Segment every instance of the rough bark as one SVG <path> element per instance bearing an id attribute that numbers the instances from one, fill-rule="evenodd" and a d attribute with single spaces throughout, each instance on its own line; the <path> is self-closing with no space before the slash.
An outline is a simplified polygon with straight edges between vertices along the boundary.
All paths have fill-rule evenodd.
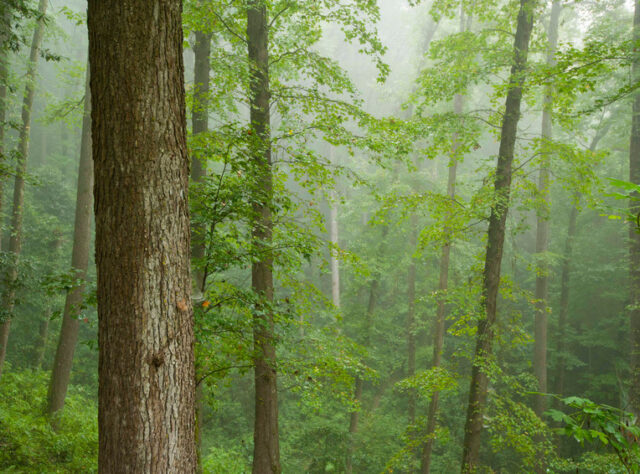
<path id="1" fill-rule="evenodd" d="M 71 264 L 79 284 L 67 293 L 65 303 L 61 329 L 56 350 L 49 389 L 47 411 L 49 415 L 53 415 L 63 408 L 69 382 L 79 330 L 79 322 L 78 318 L 84 297 L 85 283 L 89 260 L 91 237 L 91 221 L 93 210 L 93 166 L 91 140 L 91 93 L 89 81 L 89 69 L 87 69 L 85 92 L 84 114 L 83 118 L 77 188 L 73 246 Z"/>
<path id="2" fill-rule="evenodd" d="M 521 0 L 514 43 L 513 64 L 511 70 L 502 127 L 494 186 L 495 202 L 492 206 L 488 229 L 487 248 L 484 265 L 481 310 L 483 314 L 478 323 L 476 345 L 472 370 L 468 407 L 464 433 L 462 468 L 463 473 L 473 472 L 478 466 L 483 420 L 488 388 L 488 376 L 485 370 L 485 363 L 492 353 L 497 311 L 497 299 L 500 281 L 500 272 L 503 250 L 512 176 L 512 165 L 513 161 L 527 59 L 535 9 L 537 0 Z"/>
<path id="3" fill-rule="evenodd" d="M 195 472 L 197 463 L 195 445 L 195 386 L 193 313 L 191 304 L 190 237 L 188 198 L 189 160 L 187 153 L 182 44 L 182 1 L 140 2 L 133 0 L 90 0 L 88 4 L 89 52 L 91 75 L 92 128 L 95 189 L 96 251 L 99 330 L 99 449 L 98 470 L 103 473 L 126 473 Z"/>
<path id="4" fill-rule="evenodd" d="M 630 341 L 631 369 L 630 407 L 636 416 L 640 415 L 640 229 L 632 224 L 629 232 L 630 242 Z M 629 181 L 636 184 L 640 184 L 640 93 L 636 92 L 632 107 L 632 118 L 629 161 L 630 165 L 629 172 Z M 637 81 L 640 77 L 640 55 L 638 51 L 640 40 L 640 0 L 636 0 L 633 31 L 634 51 L 632 74 L 633 80 Z M 630 204 L 630 210 L 633 215 L 638 215 L 640 211 L 637 201 L 632 200 Z M 637 193 L 633 196 L 636 200 L 640 197 Z"/>
<path id="5" fill-rule="evenodd" d="M 444 343 L 446 308 L 444 295 L 448 289 L 449 270 L 451 243 L 447 242 L 443 247 L 441 252 L 439 282 L 438 291 L 440 295 L 437 306 L 436 320 L 434 330 L 434 345 L 432 367 L 440 367 Z M 421 467 L 421 473 L 426 474 L 430 473 L 431 457 L 433 448 L 439 401 L 439 391 L 435 391 L 431 397 L 428 410 L 427 419 L 426 441 L 423 447 Z M 456 190 L 456 181 L 459 139 L 457 132 L 453 138 L 453 147 L 449 162 L 449 169 L 447 187 L 447 192 L 450 199 L 454 201 Z M 454 112 L 460 117 L 463 111 L 464 97 L 456 94 L 454 101 Z M 464 26 L 464 16 L 460 23 Z"/>
<path id="6" fill-rule="evenodd" d="M 271 307 L 274 298 L 273 275 L 273 260 L 271 246 L 273 230 L 272 204 L 273 192 L 271 161 L 269 61 L 268 48 L 269 43 L 266 3 L 258 0 L 251 0 L 248 5 L 247 22 L 248 55 L 251 66 L 250 97 L 250 118 L 253 140 L 251 147 L 254 173 L 252 239 L 255 251 L 259 258 L 252 265 L 252 287 L 260 301 L 254 314 L 255 408 L 253 474 L 279 474 L 281 470 L 279 455 L 278 409 L 277 379 L 273 313 Z"/>
<path id="7" fill-rule="evenodd" d="M 535 297 L 536 301 L 535 318 L 535 337 L 533 367 L 535 376 L 538 382 L 538 393 L 534 397 L 534 409 L 537 415 L 541 418 L 547 407 L 546 403 L 547 397 L 541 394 L 547 393 L 547 340 L 548 274 L 549 270 L 546 258 L 549 242 L 549 195 L 550 157 L 548 153 L 543 153 L 539 173 L 538 190 L 543 198 L 543 207 L 540 211 L 537 218 L 536 250 L 539 260 L 536 271 L 536 278 Z M 552 66 L 556 64 L 555 57 L 557 49 L 559 20 L 562 7 L 561 1 L 553 0 L 548 30 L 547 65 Z M 542 139 L 543 145 L 553 139 L 552 113 L 554 88 L 549 85 L 545 90 L 542 119 Z"/>
<path id="8" fill-rule="evenodd" d="M 31 44 L 30 53 L 26 76 L 21 116 L 22 122 L 19 137 L 18 151 L 14 189 L 11 225 L 11 232 L 9 246 L 10 262 L 8 266 L 6 277 L 6 288 L 3 298 L 3 306 L 7 314 L 7 318 L 0 327 L 0 377 L 2 373 L 10 330 L 11 319 L 15 304 L 15 290 L 18 274 L 18 266 L 22 243 L 22 228 L 25 182 L 29 152 L 29 146 L 32 110 L 35 94 L 35 87 L 38 59 L 45 26 L 44 20 L 49 0 L 40 0 L 39 5 L 40 18 L 36 25 Z"/>

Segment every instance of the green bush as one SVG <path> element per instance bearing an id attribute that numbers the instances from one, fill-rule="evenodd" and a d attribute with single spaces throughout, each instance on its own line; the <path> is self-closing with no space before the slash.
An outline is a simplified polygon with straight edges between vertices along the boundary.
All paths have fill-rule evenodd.
<path id="1" fill-rule="evenodd" d="M 0 472 L 8 472 L 85 473 L 97 472 L 98 439 L 97 420 L 97 404 L 79 388 L 70 387 L 64 408 L 57 418 L 57 430 L 53 430 L 45 411 L 49 373 L 29 370 L 14 372 L 8 370 L 3 373 L 0 383 Z"/>

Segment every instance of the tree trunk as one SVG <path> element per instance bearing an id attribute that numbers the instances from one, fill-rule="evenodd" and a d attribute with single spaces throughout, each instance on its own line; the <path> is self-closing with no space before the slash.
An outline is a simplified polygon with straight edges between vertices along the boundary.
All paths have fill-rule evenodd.
<path id="1" fill-rule="evenodd" d="M 194 137 L 201 134 L 206 134 L 209 129 L 208 123 L 209 103 L 208 97 L 210 85 L 210 69 L 211 33 L 195 31 L 194 58 L 194 104 L 192 110 L 192 133 Z M 206 278 L 202 265 L 205 255 L 205 239 L 206 230 L 204 225 L 194 224 L 192 228 L 192 257 L 196 262 L 193 271 L 194 283 L 196 294 L 205 292 Z M 194 152 L 191 164 L 191 179 L 193 183 L 200 183 L 206 175 L 206 167 L 205 158 Z M 198 212 L 201 206 L 197 205 L 194 212 Z"/>
<path id="2" fill-rule="evenodd" d="M 271 159 L 269 65 L 267 8 L 262 1 L 250 0 L 247 12 L 247 31 L 249 60 L 252 68 L 250 87 L 250 121 L 254 139 L 250 146 L 254 168 L 254 193 L 252 235 L 254 249 L 259 258 L 252 266 L 252 287 L 260 302 L 256 305 L 258 309 L 254 314 L 255 411 L 253 474 L 279 474 L 281 470 L 279 455 L 278 409 L 276 358 L 272 305 L 274 297 L 273 278 L 273 260 L 271 247 L 273 228 L 272 208 L 273 194 Z"/>
<path id="3" fill-rule="evenodd" d="M 407 303 L 408 307 L 407 318 L 407 378 L 415 376 L 416 364 L 416 328 L 415 311 L 416 289 L 416 269 L 415 260 L 412 255 L 415 250 L 417 242 L 417 219 L 414 213 L 411 217 L 409 247 L 410 254 L 409 256 L 410 260 L 407 273 Z M 408 394 L 408 423 L 412 426 L 415 422 L 416 400 L 416 389 L 410 388 Z"/>
<path id="4" fill-rule="evenodd" d="M 9 76 L 8 65 L 8 51 L 6 46 L 6 42 L 10 33 L 11 10 L 9 5 L 4 5 L 2 15 L 2 22 L 0 25 L 0 51 L 0 164 L 5 164 L 5 148 L 4 144 L 5 138 L 5 128 L 7 104 L 7 96 Z M 6 176 L 5 172 L 0 172 L 0 210 L 2 209 L 4 196 L 3 192 Z M 2 225 L 0 225 L 0 248 L 2 240 Z"/>
<path id="5" fill-rule="evenodd" d="M 556 394 L 563 396 L 565 391 L 566 354 L 566 335 L 568 323 L 568 312 L 570 293 L 570 280 L 571 264 L 573 245 L 577 231 L 577 220 L 579 212 L 579 203 L 582 196 L 578 193 L 575 198 L 575 202 L 571 209 L 568 222 L 568 228 L 561 272 L 561 282 L 560 307 L 558 321 L 557 344 L 557 350 L 558 358 L 556 371 L 555 390 Z M 611 126 L 611 122 L 607 122 L 605 126 L 598 129 L 590 144 L 589 150 L 594 154 L 597 149 L 598 143 L 606 134 Z"/>
<path id="6" fill-rule="evenodd" d="M 364 347 L 370 347 L 370 337 L 373 324 L 373 316 L 376 304 L 376 300 L 379 282 L 377 276 L 371 283 L 364 330 Z M 348 441 L 347 456 L 345 472 L 349 474 L 353 473 L 353 454 L 355 450 L 355 437 L 358 431 L 359 416 L 362 407 L 351 412 L 350 416 L 350 420 Z M 354 394 L 354 400 L 361 403 L 363 388 L 363 381 L 360 377 L 356 376 Z M 383 243 L 386 236 L 387 228 L 385 228 L 382 238 Z"/>
<path id="7" fill-rule="evenodd" d="M 99 451 L 98 468 L 101 473 L 147 473 L 166 472 L 195 473 L 197 464 L 195 445 L 195 386 L 193 313 L 191 304 L 190 235 L 188 202 L 189 158 L 187 154 L 182 45 L 182 1 L 140 2 L 133 0 L 90 0 L 88 6 L 89 52 L 91 75 L 93 156 L 95 169 L 95 196 L 97 287 L 99 327 Z"/>
<path id="8" fill-rule="evenodd" d="M 332 304 L 338 309 L 340 308 L 340 276 L 338 254 L 337 250 L 332 248 L 330 261 L 331 271 Z M 330 190 L 330 241 L 333 246 L 337 247 L 339 238 L 338 221 L 338 210 L 337 193 L 335 189 Z"/>
<path id="9" fill-rule="evenodd" d="M 44 357 L 46 350 L 47 343 L 48 339 L 51 314 L 51 310 L 48 308 L 45 313 L 43 318 L 40 323 L 40 328 L 38 342 L 36 349 L 36 354 L 34 366 L 35 369 L 42 369 L 43 367 Z"/>
<path id="10" fill-rule="evenodd" d="M 434 333 L 434 346 L 432 367 L 440 367 L 444 342 L 446 309 L 444 295 L 448 288 L 448 280 L 451 245 L 449 241 L 442 249 L 440 265 L 439 285 L 438 289 L 439 295 Z M 427 424 L 426 441 L 423 447 L 421 473 L 428 474 L 430 470 L 431 457 L 435 438 L 435 432 L 437 413 L 439 401 L 439 390 L 432 394 L 430 401 L 427 418 Z M 453 201 L 455 197 L 456 175 L 457 171 L 458 135 L 456 132 L 453 141 L 453 148 L 449 163 L 447 190 L 449 198 Z M 454 110 L 457 116 L 462 116 L 464 101 L 462 95 L 456 95 L 454 99 Z M 464 26 L 464 16 L 460 23 Z"/>
<path id="11" fill-rule="evenodd" d="M 500 269 L 503 250 L 512 176 L 512 168 L 520 110 L 530 37 L 533 26 L 533 18 L 537 0 L 521 0 L 514 43 L 514 54 L 502 126 L 500 144 L 494 185 L 496 200 L 492 206 L 488 229 L 487 247 L 483 277 L 482 316 L 478 323 L 476 345 L 471 379 L 468 408 L 464 434 L 462 468 L 463 473 L 473 472 L 478 466 L 483 420 L 488 388 L 488 377 L 483 367 L 486 360 L 491 357 L 497 312 L 497 299 L 500 281 Z"/>
<path id="12" fill-rule="evenodd" d="M 636 416 L 640 416 L 640 230 L 637 226 L 632 224 L 630 230 L 630 309 L 631 374 L 630 407 Z M 640 184 L 640 94 L 636 90 L 632 108 L 632 120 L 630 146 L 630 158 L 629 181 L 636 184 Z M 633 80 L 637 81 L 640 77 L 640 56 L 638 52 L 638 43 L 640 43 L 640 0 L 636 0 L 633 31 L 634 51 L 632 74 Z M 632 200 L 630 204 L 630 210 L 633 215 L 638 215 L 640 211 L 637 201 Z M 637 200 L 640 196 L 636 193 L 633 197 Z"/>
<path id="13" fill-rule="evenodd" d="M 23 212 L 25 181 L 29 151 L 29 141 L 30 137 L 32 108 L 34 102 L 37 67 L 41 44 L 44 33 L 44 18 L 48 4 L 48 0 L 40 0 L 39 7 L 40 18 L 37 24 L 33 35 L 25 80 L 25 87 L 22 108 L 22 125 L 20 131 L 14 189 L 10 239 L 9 246 L 10 261 L 6 276 L 6 288 L 3 298 L 3 306 L 7 314 L 7 318 L 0 327 L 0 377 L 1 375 L 6 353 L 11 321 L 15 304 L 15 290 L 18 274 L 19 257 L 21 252 Z"/>
<path id="14" fill-rule="evenodd" d="M 54 361 L 48 395 L 47 413 L 51 416 L 63 408 L 70 377 L 79 329 L 79 317 L 84 297 L 85 283 L 89 260 L 91 237 L 91 219 L 93 211 L 93 166 L 91 140 L 91 97 L 89 67 L 87 65 L 84 111 L 80 152 L 72 257 L 71 265 L 80 284 L 67 293 L 64 310 L 61 329 Z"/>
<path id="15" fill-rule="evenodd" d="M 550 157 L 548 153 L 543 153 L 539 172 L 538 191 L 543 197 L 543 208 L 539 212 L 537 220 L 536 251 L 539 260 L 536 271 L 536 277 L 535 298 L 536 302 L 535 319 L 535 335 L 533 367 L 535 376 L 538 382 L 538 394 L 534 396 L 534 408 L 537 415 L 541 418 L 547 407 L 545 394 L 547 390 L 547 317 L 548 295 L 548 267 L 546 254 L 548 250 L 549 238 L 549 193 Z M 547 65 L 552 66 L 556 64 L 555 57 L 557 49 L 559 19 L 562 8 L 561 0 L 553 1 L 548 30 Z M 543 104 L 542 125 L 542 138 L 543 146 L 552 139 L 552 115 L 554 87 L 546 86 Z"/>

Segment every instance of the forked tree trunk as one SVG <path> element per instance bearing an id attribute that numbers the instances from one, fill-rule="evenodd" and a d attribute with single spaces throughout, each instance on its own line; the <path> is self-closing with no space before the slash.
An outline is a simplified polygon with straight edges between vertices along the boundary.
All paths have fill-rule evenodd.
<path id="1" fill-rule="evenodd" d="M 98 470 L 102 473 L 195 473 L 197 466 L 195 443 L 195 383 L 193 314 L 191 302 L 190 233 L 188 198 L 189 158 L 187 154 L 181 1 L 141 2 L 134 0 L 88 0 L 89 53 L 91 74 L 92 132 L 95 180 L 96 259 L 98 280 L 99 354 L 99 447 Z"/>
<path id="2" fill-rule="evenodd" d="M 10 330 L 11 318 L 14 310 L 16 294 L 15 290 L 18 274 L 18 266 L 22 243 L 22 229 L 25 183 L 31 126 L 32 109 L 35 95 L 35 88 L 38 59 L 45 26 L 44 20 L 49 0 L 40 0 L 39 7 L 40 18 L 37 23 L 33 36 L 25 81 L 25 87 L 21 114 L 22 122 L 20 132 L 14 189 L 9 250 L 10 260 L 7 271 L 5 292 L 3 296 L 3 306 L 6 310 L 7 318 L 0 326 L 0 377 L 2 373 Z"/>
<path id="3" fill-rule="evenodd" d="M 631 409 L 635 415 L 640 417 L 640 231 L 635 224 L 631 224 L 629 233 L 630 241 L 630 324 L 631 385 L 629 397 Z M 640 93 L 636 90 L 632 108 L 632 118 L 629 161 L 630 165 L 629 174 L 629 181 L 635 184 L 640 184 Z M 633 80 L 637 81 L 640 77 L 640 55 L 638 51 L 640 43 L 640 0 L 636 0 L 633 30 L 634 52 L 632 74 Z M 630 210 L 633 215 L 639 215 L 640 211 L 637 200 L 640 196 L 636 192 L 630 204 Z"/>
<path id="4" fill-rule="evenodd" d="M 253 474 L 279 474 L 281 470 L 279 453 L 277 374 L 273 311 L 271 306 L 274 300 L 272 243 L 273 225 L 272 211 L 273 193 L 271 158 L 269 62 L 268 48 L 269 42 L 266 4 L 260 0 L 250 0 L 248 5 L 247 20 L 248 55 L 251 66 L 250 97 L 250 120 L 253 140 L 251 144 L 253 167 L 253 206 L 252 239 L 255 251 L 259 257 L 252 265 L 252 287 L 259 301 L 254 317 L 255 408 Z"/>
<path id="5" fill-rule="evenodd" d="M 535 9 L 538 0 L 521 0 L 514 43 L 513 62 L 502 125 L 500 144 L 494 185 L 495 202 L 492 206 L 489 222 L 486 254 L 484 270 L 481 308 L 482 314 L 478 323 L 476 345 L 472 370 L 468 407 L 464 433 L 462 468 L 463 473 L 473 472 L 478 466 L 481 438 L 488 386 L 488 377 L 484 366 L 492 354 L 497 312 L 497 300 L 500 281 L 500 270 L 504 244 L 506 221 L 510 196 L 513 161 L 527 59 Z"/>
<path id="6" fill-rule="evenodd" d="M 547 318 L 548 296 L 548 272 L 547 255 L 549 240 L 549 210 L 550 158 L 549 153 L 543 153 L 539 172 L 538 191 L 543 197 L 543 208 L 539 212 L 537 219 L 536 250 L 539 260 L 536 271 L 536 277 L 535 298 L 536 302 L 535 317 L 535 334 L 533 368 L 535 376 L 538 382 L 538 393 L 534 397 L 534 408 L 537 415 L 541 418 L 547 407 L 545 394 L 547 390 Z M 552 66 L 556 64 L 555 57 L 557 49 L 559 20 L 562 9 L 561 1 L 555 0 L 553 1 L 548 30 L 547 65 Z M 544 147 L 553 138 L 552 115 L 554 88 L 548 85 L 545 90 L 542 119 L 542 143 Z"/>
<path id="7" fill-rule="evenodd" d="M 61 329 L 54 361 L 48 395 L 47 413 L 51 416 L 63 408 L 71 373 L 74 355 L 78 337 L 79 327 L 79 317 L 84 297 L 85 283 L 89 260 L 91 237 L 91 219 L 93 212 L 93 164 L 91 142 L 91 96 L 89 70 L 87 65 L 84 109 L 78 177 L 73 245 L 71 265 L 80 284 L 67 293 L 64 310 Z"/>

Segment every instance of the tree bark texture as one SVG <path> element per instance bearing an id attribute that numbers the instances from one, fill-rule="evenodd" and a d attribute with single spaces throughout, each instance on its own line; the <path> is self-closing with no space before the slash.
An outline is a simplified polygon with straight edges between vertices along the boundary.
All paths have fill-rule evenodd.
<path id="1" fill-rule="evenodd" d="M 37 24 L 33 35 L 25 80 L 25 87 L 21 114 L 22 124 L 20 129 L 11 221 L 11 232 L 9 246 L 10 261 L 8 267 L 6 277 L 6 288 L 3 298 L 3 306 L 8 316 L 0 327 L 0 377 L 2 373 L 10 330 L 11 319 L 15 304 L 15 290 L 18 274 L 18 266 L 22 243 L 22 228 L 25 182 L 29 152 L 29 145 L 31 126 L 32 110 L 35 94 L 35 89 L 37 66 L 42 41 L 44 34 L 44 16 L 47 10 L 48 0 L 40 0 L 39 5 L 40 18 Z"/>
<path id="2" fill-rule="evenodd" d="M 636 416 L 640 416 L 640 231 L 635 224 L 632 224 L 629 231 L 630 243 L 630 341 L 631 369 L 630 408 Z M 640 184 L 640 94 L 636 91 L 632 107 L 632 117 L 629 165 L 629 181 L 636 184 Z M 640 77 L 640 53 L 638 53 L 640 46 L 640 0 L 636 0 L 633 29 L 634 53 L 632 72 L 633 81 L 637 81 Z M 640 196 L 636 193 L 630 204 L 630 210 L 633 215 L 638 215 L 640 211 L 637 200 Z"/>
<path id="3" fill-rule="evenodd" d="M 512 168 L 527 59 L 535 9 L 537 0 L 521 0 L 514 43 L 514 54 L 501 132 L 501 137 L 494 184 L 495 202 L 492 206 L 488 229 L 487 248 L 483 275 L 482 314 L 478 324 L 476 345 L 472 370 L 468 407 L 464 433 L 462 468 L 463 473 L 473 472 L 478 466 L 483 420 L 488 388 L 488 376 L 484 369 L 485 362 L 492 354 L 497 308 L 497 301 L 500 279 L 500 272 L 503 250 L 512 176 Z"/>
<path id="4" fill-rule="evenodd" d="M 99 327 L 99 473 L 192 473 L 196 471 L 194 338 L 191 300 L 190 237 L 188 199 L 189 159 L 187 153 L 182 44 L 182 2 L 178 0 L 143 2 L 132 0 L 90 0 L 88 6 L 89 52 L 91 76 L 92 126 L 95 191 L 97 288 Z"/>
<path id="5" fill-rule="evenodd" d="M 251 146 L 254 173 L 252 239 L 258 260 L 252 264 L 252 287 L 259 300 L 254 317 L 255 408 L 253 474 L 279 474 L 281 470 L 279 455 L 278 409 L 277 378 L 273 310 L 271 306 L 274 298 L 273 275 L 273 259 L 271 247 L 273 230 L 272 206 L 273 192 L 271 161 L 269 59 L 268 51 L 269 41 L 266 3 L 258 0 L 251 0 L 248 5 L 247 20 L 248 55 L 251 67 L 250 96 L 250 119 L 253 139 Z"/>
<path id="6" fill-rule="evenodd" d="M 541 418 L 547 407 L 545 395 L 540 395 L 547 392 L 547 342 L 548 273 L 547 254 L 549 242 L 549 212 L 550 204 L 549 199 L 550 157 L 548 153 L 543 153 L 539 173 L 538 190 L 543 198 L 543 208 L 539 212 L 537 219 L 536 250 L 539 260 L 536 271 L 535 303 L 535 334 L 533 368 L 535 376 L 538 382 L 538 394 L 534 396 L 534 411 Z M 556 64 L 555 57 L 557 49 L 559 20 L 562 9 L 562 3 L 558 0 L 553 1 L 548 30 L 547 65 L 552 66 Z M 552 86 L 547 86 L 543 102 L 542 127 L 542 140 L 543 146 L 553 138 L 553 127 L 552 114 L 554 90 Z"/>
<path id="7" fill-rule="evenodd" d="M 79 317 L 84 297 L 85 287 L 89 258 L 91 239 L 91 220 L 93 212 L 93 165 L 91 139 L 91 97 L 89 68 L 87 69 L 86 78 L 85 95 L 77 189 L 73 245 L 71 265 L 79 284 L 67 293 L 65 303 L 61 329 L 54 361 L 48 395 L 47 413 L 52 415 L 63 408 L 71 373 L 74 355 L 78 337 L 79 327 Z"/>

